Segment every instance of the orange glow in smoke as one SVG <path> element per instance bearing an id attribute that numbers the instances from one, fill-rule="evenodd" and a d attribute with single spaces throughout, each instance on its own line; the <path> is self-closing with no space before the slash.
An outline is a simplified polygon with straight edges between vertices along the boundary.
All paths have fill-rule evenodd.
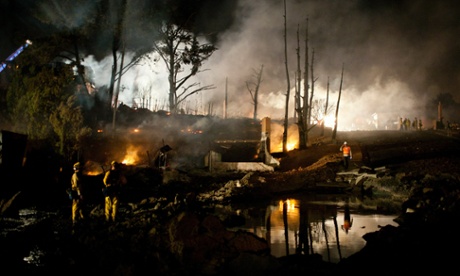
<path id="1" fill-rule="evenodd" d="M 324 123 L 325 127 L 328 127 L 333 128 L 335 125 L 335 116 L 333 115 L 327 115 L 324 119 Z"/>
<path id="2" fill-rule="evenodd" d="M 93 176 L 95 176 L 100 174 L 100 172 L 94 171 L 88 171 L 87 170 L 86 175 Z"/>
<path id="3" fill-rule="evenodd" d="M 289 142 L 289 140 L 286 146 L 287 150 L 290 151 L 295 149 L 296 143 L 292 142 Z"/>
<path id="4" fill-rule="evenodd" d="M 292 151 L 292 150 L 296 149 L 296 148 L 298 144 L 298 139 L 290 138 L 289 137 L 287 144 L 286 143 L 286 148 L 288 151 Z M 282 141 L 279 141 L 277 144 L 272 147 L 272 152 L 282 152 L 283 150 L 283 146 Z"/>
<path id="5" fill-rule="evenodd" d="M 271 127 L 270 146 L 270 151 L 273 152 L 283 152 L 283 135 L 284 129 L 282 125 L 272 123 Z M 293 124 L 291 125 L 290 125 L 287 133 L 288 133 L 286 148 L 289 151 L 293 150 L 298 147 L 299 142 L 298 139 L 298 130 L 297 125 Z"/>
<path id="6" fill-rule="evenodd" d="M 130 145 L 127 149 L 124 157 L 122 163 L 128 165 L 134 165 L 140 163 L 140 158 L 138 153 L 140 149 L 132 145 Z"/>
<path id="7" fill-rule="evenodd" d="M 203 132 L 202 130 L 198 130 L 190 128 L 188 128 L 184 130 L 183 128 L 181 131 L 182 133 L 193 134 L 202 134 Z"/>

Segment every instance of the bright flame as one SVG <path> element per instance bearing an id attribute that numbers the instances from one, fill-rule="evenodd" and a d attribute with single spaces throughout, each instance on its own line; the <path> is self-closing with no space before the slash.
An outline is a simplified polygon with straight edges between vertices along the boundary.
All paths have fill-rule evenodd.
<path id="1" fill-rule="evenodd" d="M 136 160 L 131 156 L 127 156 L 129 157 L 125 157 L 123 161 L 121 162 L 122 164 L 131 165 L 136 163 Z"/>
<path id="2" fill-rule="evenodd" d="M 325 127 L 328 127 L 333 128 L 335 124 L 335 116 L 331 115 L 327 115 L 324 119 L 324 123 Z"/>
<path id="3" fill-rule="evenodd" d="M 292 143 L 288 142 L 286 146 L 287 150 L 290 151 L 295 149 L 296 143 L 290 142 Z"/>
<path id="4" fill-rule="evenodd" d="M 286 145 L 286 149 L 289 151 L 294 150 L 298 144 L 298 143 L 297 139 L 288 139 L 288 141 Z M 281 141 L 280 143 L 274 146 L 272 152 L 282 152 L 283 150 L 283 145 Z"/>
<path id="5" fill-rule="evenodd" d="M 123 159 L 122 163 L 128 165 L 133 165 L 139 163 L 140 157 L 139 159 L 138 152 L 138 148 L 137 150 L 135 146 L 130 145 L 126 151 L 126 153 Z"/>

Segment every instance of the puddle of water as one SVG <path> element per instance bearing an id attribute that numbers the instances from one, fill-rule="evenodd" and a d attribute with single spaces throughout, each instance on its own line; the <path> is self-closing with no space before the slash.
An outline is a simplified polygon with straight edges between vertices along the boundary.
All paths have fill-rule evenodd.
<path id="1" fill-rule="evenodd" d="M 296 199 L 289 199 L 273 204 L 258 212 L 251 210 L 240 210 L 239 214 L 245 218 L 245 224 L 237 227 L 230 228 L 230 230 L 244 230 L 267 240 L 270 246 L 272 256 L 279 257 L 298 253 L 305 254 L 311 254 L 316 253 L 322 255 L 324 261 L 335 263 L 359 251 L 364 247 L 366 242 L 362 237 L 367 233 L 378 231 L 382 227 L 388 225 L 399 226 L 394 220 L 398 215 L 360 214 L 351 208 L 346 209 L 342 203 L 300 201 Z"/>
<path id="2" fill-rule="evenodd" d="M 302 200 L 291 198 L 292 199 L 280 200 L 263 207 L 243 208 L 235 211 L 231 206 L 222 206 L 215 211 L 219 213 L 235 213 L 239 216 L 244 218 L 244 224 L 237 227 L 229 228 L 229 230 L 243 230 L 254 234 L 268 241 L 273 256 L 281 257 L 298 253 L 305 254 L 320 254 L 326 262 L 338 263 L 342 259 L 348 257 L 362 249 L 366 242 L 362 237 L 367 233 L 378 231 L 380 227 L 388 225 L 398 226 L 394 220 L 398 215 L 384 215 L 376 213 L 357 213 L 356 205 L 351 205 L 347 214 L 343 199 L 335 200 L 320 198 Z M 3 220 L 1 233 L 3 237 L 9 232 L 22 230 L 26 227 L 40 220 L 58 214 L 47 211 L 42 211 L 33 208 L 20 210 L 18 217 Z M 39 266 L 44 254 L 39 247 L 32 247 L 28 256 L 23 257 L 26 263 Z M 346 221 L 350 222 L 350 228 L 347 227 Z"/>

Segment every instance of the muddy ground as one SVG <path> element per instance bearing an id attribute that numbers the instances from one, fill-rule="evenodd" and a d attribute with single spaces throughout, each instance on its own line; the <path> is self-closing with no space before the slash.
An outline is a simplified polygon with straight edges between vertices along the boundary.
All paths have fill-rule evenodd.
<path id="1" fill-rule="evenodd" d="M 149 175 L 131 175 L 131 192 L 137 193 L 130 198 L 125 198 L 123 220 L 114 224 L 106 224 L 100 219 L 103 213 L 100 206 L 93 206 L 91 213 L 92 219 L 81 227 L 75 228 L 69 223 L 69 202 L 52 211 L 56 215 L 1 238 L 0 261 L 1 265 L 17 272 L 34 275 L 39 273 L 77 275 L 97 273 L 107 275 L 137 275 L 145 273 L 163 275 L 276 275 L 282 273 L 306 273 L 310 275 L 365 275 L 375 272 L 405 274 L 421 273 L 433 269 L 444 273 L 456 268 L 456 254 L 451 251 L 460 245 L 460 238 L 456 231 L 454 218 L 460 214 L 460 208 L 457 202 L 460 198 L 459 152 L 460 144 L 457 137 L 441 131 L 416 131 L 339 132 L 335 140 L 327 138 L 303 151 L 296 150 L 283 154 L 274 154 L 280 161 L 280 167 L 274 172 L 256 172 L 249 175 L 244 172 L 235 172 L 216 175 L 208 172 L 168 172 L 173 175 L 169 184 L 156 187 L 144 185 Z M 353 156 L 351 170 L 364 168 L 371 171 L 382 166 L 387 167 L 386 177 L 394 180 L 385 189 L 396 192 L 403 190 L 408 196 L 401 206 L 400 227 L 384 227 L 379 231 L 366 236 L 367 245 L 363 250 L 337 264 L 324 263 L 319 256 L 289 256 L 274 260 L 266 251 L 253 249 L 263 247 L 265 242 L 246 236 L 238 236 L 249 249 L 240 251 L 225 251 L 216 241 L 235 234 L 219 231 L 217 236 L 204 232 L 199 236 L 185 242 L 176 236 L 189 234 L 177 230 L 184 217 L 194 222 L 199 217 L 209 224 L 209 218 L 205 215 L 207 206 L 196 200 L 197 193 L 212 194 L 234 180 L 243 180 L 249 184 L 235 198 L 229 197 L 228 201 L 263 200 L 292 193 L 309 192 L 314 184 L 337 181 L 337 173 L 343 171 L 338 149 L 344 140 L 352 147 Z M 23 257 L 38 245 L 45 253 L 46 266 L 24 264 Z M 220 229 L 219 223 L 212 220 L 213 229 Z M 188 250 L 202 255 L 187 254 Z"/>

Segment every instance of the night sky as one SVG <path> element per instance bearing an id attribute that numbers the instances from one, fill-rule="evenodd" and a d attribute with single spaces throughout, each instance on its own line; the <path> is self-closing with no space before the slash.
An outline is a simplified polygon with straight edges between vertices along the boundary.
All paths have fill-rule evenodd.
<path id="1" fill-rule="evenodd" d="M 456 104 L 460 101 L 460 23 L 460 1 L 374 0 L 287 0 L 287 45 L 291 92 L 291 107 L 294 102 L 294 79 L 297 66 L 297 31 L 299 27 L 301 64 L 302 71 L 304 64 L 306 22 L 308 18 L 310 60 L 314 49 L 315 99 L 325 101 L 327 82 L 329 77 L 329 102 L 333 104 L 337 102 L 342 65 L 344 72 L 339 118 L 339 129 L 353 129 L 373 119 L 373 115 L 378 114 L 380 128 L 383 121 L 397 121 L 397 117 L 422 118 L 427 126 L 437 119 L 437 97 L 441 94 L 452 94 L 454 101 L 443 103 L 443 115 L 446 120 L 459 121 L 460 117 Z M 258 117 L 283 118 L 287 86 L 284 53 L 284 2 L 280 0 L 240 0 L 208 1 L 184 1 L 184 9 L 193 10 L 199 15 L 195 25 L 204 33 L 214 33 L 212 37 L 218 49 L 209 60 L 205 62 L 197 79 L 202 85 L 215 85 L 216 89 L 203 92 L 189 100 L 188 106 L 200 113 L 207 112 L 210 103 L 213 107 L 213 113 L 221 117 L 226 90 L 228 94 L 228 117 L 253 117 L 253 107 L 246 83 L 263 64 L 264 68 L 260 92 Z M 46 36 L 51 29 L 73 26 L 77 28 L 91 13 L 93 1 L 75 1 L 75 9 L 79 8 L 79 17 L 73 17 L 49 12 L 49 25 L 40 24 L 30 15 L 31 10 L 39 8 L 45 12 L 52 5 L 60 6 L 61 1 L 1 0 L 0 59 L 4 60 L 27 39 Z M 167 79 L 162 62 L 134 68 L 124 76 L 123 84 L 126 88 L 119 99 L 130 106 L 137 100 L 136 90 L 152 87 L 152 102 L 165 102 L 168 93 Z M 85 65 L 92 67 L 96 88 L 108 85 L 110 79 L 111 57 L 97 57 L 89 51 L 85 57 Z M 143 8 L 142 1 L 130 1 L 131 17 L 127 22 L 136 20 L 136 9 Z M 146 31 L 132 28 L 128 22 L 125 26 L 129 32 Z"/>

